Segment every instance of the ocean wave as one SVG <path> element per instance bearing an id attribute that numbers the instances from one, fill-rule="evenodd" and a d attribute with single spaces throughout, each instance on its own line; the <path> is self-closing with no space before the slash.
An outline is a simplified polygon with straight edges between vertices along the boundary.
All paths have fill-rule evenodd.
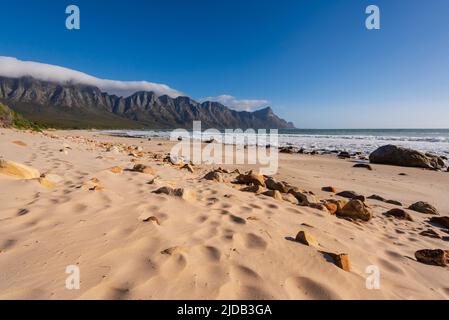
<path id="1" fill-rule="evenodd" d="M 449 133 L 433 132 L 416 132 L 419 134 L 399 135 L 387 135 L 385 131 L 384 133 L 375 135 L 361 134 L 355 135 L 339 134 L 313 134 L 291 133 L 279 133 L 277 143 L 263 141 L 261 144 L 258 134 L 247 135 L 243 143 L 247 145 L 258 145 L 270 144 L 274 146 L 294 146 L 300 148 L 314 150 L 360 152 L 366 154 L 370 153 L 382 145 L 391 144 L 437 154 L 444 154 L 449 155 Z M 112 131 L 103 131 L 107 134 L 142 138 L 155 137 L 169 139 L 172 131 L 166 130 L 151 130 L 147 131 L 129 130 L 114 130 Z M 224 135 L 217 137 L 211 134 L 204 133 L 202 134 L 194 134 L 192 139 L 206 141 L 212 137 L 220 142 L 224 142 Z M 241 135 L 234 132 L 232 141 L 240 141 Z"/>

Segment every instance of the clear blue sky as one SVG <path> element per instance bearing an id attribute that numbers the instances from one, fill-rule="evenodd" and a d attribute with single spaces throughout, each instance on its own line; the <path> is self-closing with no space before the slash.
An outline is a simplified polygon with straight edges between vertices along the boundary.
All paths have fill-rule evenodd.
<path id="1" fill-rule="evenodd" d="M 290 1 L 246 0 L 188 0 L 66 1 L 40 0 L 36 1 L 8 1 L 8 5 L 3 4 L 0 13 L 0 55 L 58 65 L 82 71 L 98 77 L 121 80 L 145 80 L 164 83 L 197 99 L 224 94 L 232 95 L 240 99 L 266 99 L 277 113 L 302 128 L 326 128 L 449 127 L 449 0 L 422 1 L 418 0 L 294 0 Z M 65 27 L 65 7 L 70 4 L 79 5 L 81 12 L 81 31 L 68 31 Z M 365 29 L 365 8 L 370 4 L 379 5 L 381 12 L 381 31 L 369 31 Z"/>

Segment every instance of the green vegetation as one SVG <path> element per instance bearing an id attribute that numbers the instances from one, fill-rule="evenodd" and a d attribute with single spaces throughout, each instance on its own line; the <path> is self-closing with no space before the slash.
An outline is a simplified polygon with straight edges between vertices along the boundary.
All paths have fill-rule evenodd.
<path id="1" fill-rule="evenodd" d="M 40 131 L 44 128 L 42 126 L 35 123 L 26 119 L 21 115 L 13 110 L 12 110 L 7 106 L 1 103 L 0 104 L 0 127 L 11 127 L 22 130 L 26 130 L 28 129 L 36 131 Z"/>

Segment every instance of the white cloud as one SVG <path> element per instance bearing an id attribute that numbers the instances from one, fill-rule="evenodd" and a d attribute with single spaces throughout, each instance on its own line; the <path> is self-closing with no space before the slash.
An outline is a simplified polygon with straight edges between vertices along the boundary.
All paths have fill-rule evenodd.
<path id="1" fill-rule="evenodd" d="M 90 85 L 97 87 L 101 90 L 110 94 L 115 94 L 119 96 L 128 96 L 138 91 L 152 91 L 159 95 L 167 95 L 174 98 L 184 94 L 164 84 L 153 83 L 144 81 L 121 81 L 102 79 L 74 70 L 58 66 L 30 61 L 22 61 L 12 57 L 0 56 L 0 76 L 15 78 L 26 76 L 30 76 L 40 80 L 55 82 L 67 82 Z"/>
<path id="2" fill-rule="evenodd" d="M 267 106 L 269 102 L 268 100 L 256 99 L 247 99 L 237 100 L 234 96 L 228 95 L 222 95 L 214 97 L 207 97 L 200 100 L 203 101 L 215 101 L 220 103 L 226 106 L 239 111 L 252 111 L 263 106 Z"/>

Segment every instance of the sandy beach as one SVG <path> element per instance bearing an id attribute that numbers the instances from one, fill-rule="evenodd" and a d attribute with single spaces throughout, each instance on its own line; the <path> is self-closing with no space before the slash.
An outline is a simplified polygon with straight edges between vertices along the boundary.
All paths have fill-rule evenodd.
<path id="1" fill-rule="evenodd" d="M 204 179 L 205 175 L 219 166 L 205 165 L 192 166 L 192 170 L 163 160 L 173 144 L 167 140 L 112 137 L 93 131 L 48 131 L 40 133 L 0 128 L 0 158 L 31 167 L 46 175 L 49 182 L 39 179 L 20 179 L 0 174 L 0 299 L 449 299 L 449 268 L 424 264 L 416 260 L 415 251 L 425 249 L 449 249 L 449 230 L 429 222 L 430 215 L 406 209 L 418 200 L 428 202 L 437 208 L 441 216 L 449 215 L 449 172 L 371 164 L 372 170 L 354 167 L 355 159 L 339 159 L 334 155 L 280 154 L 277 180 L 286 182 L 320 201 L 329 199 L 344 200 L 333 192 L 322 191 L 322 187 L 333 186 L 336 192 L 353 191 L 366 197 L 365 204 L 373 214 L 369 222 L 340 218 L 325 209 L 299 205 L 283 194 L 281 199 L 241 190 L 248 186 L 234 183 L 237 168 L 242 174 L 258 166 L 234 165 L 222 166 L 220 182 Z M 80 290 L 66 289 L 66 268 L 71 265 L 79 266 Z M 368 266 L 376 266 L 380 273 L 379 288 L 367 288 Z M 330 258 L 332 254 L 348 254 L 351 270 L 343 270 Z M 403 208 L 413 221 L 387 217 L 384 213 L 395 208 Z M 308 246 L 294 239 L 301 230 L 315 239 Z M 182 193 L 169 194 L 153 192 L 163 187 L 182 188 Z M 373 194 L 402 203 L 398 205 L 367 198 Z M 137 163 L 147 166 L 143 173 L 132 170 Z"/>

